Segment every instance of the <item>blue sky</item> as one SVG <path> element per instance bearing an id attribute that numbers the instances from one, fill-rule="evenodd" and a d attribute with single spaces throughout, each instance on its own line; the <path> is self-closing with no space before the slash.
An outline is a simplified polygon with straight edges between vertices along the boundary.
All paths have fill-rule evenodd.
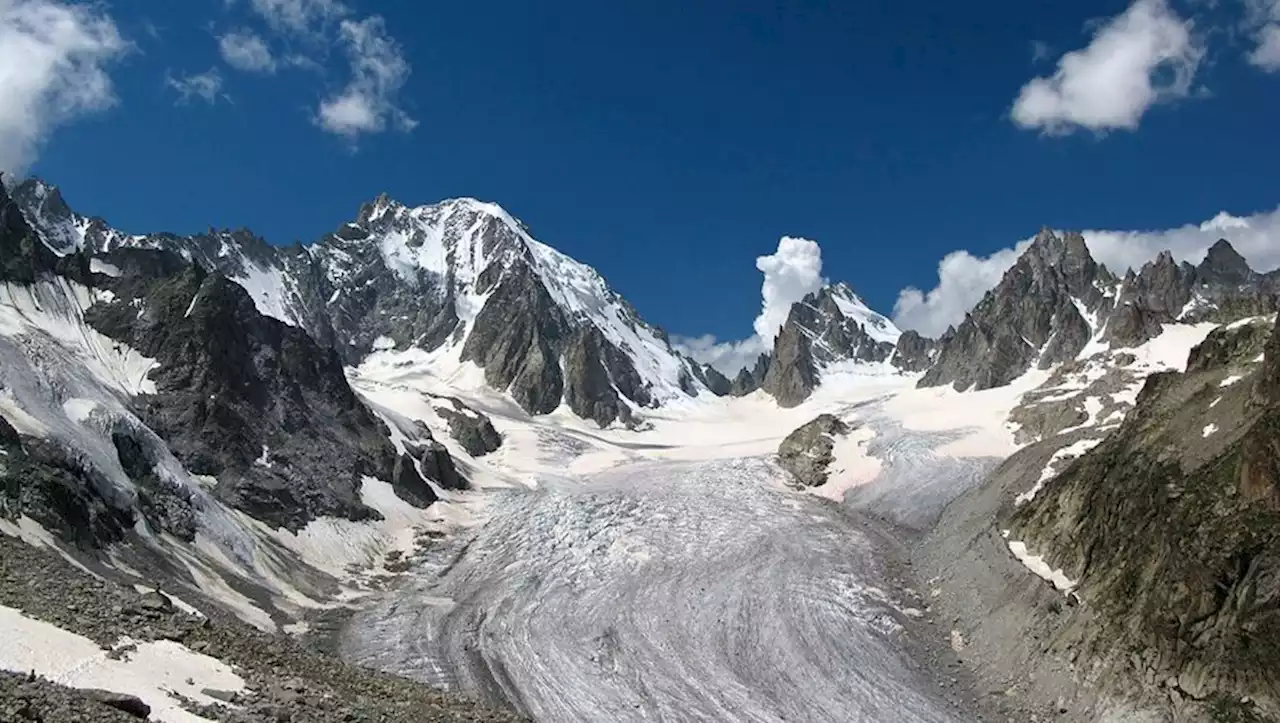
<path id="1" fill-rule="evenodd" d="M 1201 236 L 1184 229 L 1227 210 L 1246 224 L 1256 264 L 1272 266 L 1280 174 L 1280 0 L 1121 1 L 865 2 L 517 2 L 423 3 L 416 0 L 115 0 L 74 10 L 82 23 L 110 22 L 71 70 L 53 61 L 31 93 L 34 118 L 0 119 L 0 142 L 19 134 L 0 164 L 27 168 L 62 186 L 71 204 L 133 232 L 248 226 L 275 243 L 311 241 L 354 216 L 359 204 L 383 191 L 412 204 L 465 194 L 499 202 L 530 225 L 537 237 L 598 268 L 650 320 L 681 336 L 748 337 L 762 301 L 755 257 L 773 252 L 784 234 L 819 241 L 825 277 L 849 281 L 875 308 L 891 314 L 904 286 L 936 291 L 901 316 L 928 330 L 961 312 L 1010 262 L 1006 251 L 1041 227 L 1157 231 L 1117 238 L 1135 259 L 1169 239 L 1194 258 Z M 21 23 L 20 6 L 68 7 L 66 0 L 0 0 L 0 24 Z M 48 98 L 84 87 L 102 97 Z M 949 270 L 939 261 L 955 250 L 967 250 Z"/>

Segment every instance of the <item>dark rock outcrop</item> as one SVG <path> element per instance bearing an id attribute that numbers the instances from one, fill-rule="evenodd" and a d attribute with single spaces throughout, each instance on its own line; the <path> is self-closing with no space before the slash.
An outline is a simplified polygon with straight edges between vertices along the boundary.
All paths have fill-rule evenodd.
<path id="1" fill-rule="evenodd" d="M 578 333 L 570 344 L 565 357 L 565 373 L 568 378 L 564 393 L 565 402 L 574 413 L 583 418 L 593 420 L 603 428 L 618 420 L 626 424 L 632 421 L 631 408 L 622 400 L 614 389 L 609 372 L 605 365 L 606 347 L 610 344 L 595 329 L 590 327 Z"/>
<path id="2" fill-rule="evenodd" d="M 894 352 L 894 343 L 877 338 L 865 325 L 876 324 L 879 337 L 893 336 L 888 321 L 864 308 L 851 288 L 844 284 L 824 287 L 791 307 L 786 321 L 775 340 L 768 370 L 760 384 L 760 388 L 772 395 L 782 407 L 793 407 L 807 399 L 819 382 L 822 370 L 831 364 L 844 361 L 883 362 Z M 862 319 L 847 315 L 841 304 L 849 308 L 860 308 L 865 311 Z"/>
<path id="3" fill-rule="evenodd" d="M 984 389 L 1004 385 L 1035 365 L 1043 368 L 1075 358 L 1090 338 L 1091 324 L 1081 315 L 1101 308 L 1105 289 L 1114 286 L 1115 280 L 1106 270 L 1095 263 L 1079 233 L 1060 236 L 1044 228 L 994 289 L 989 291 L 944 344 L 940 346 L 937 360 L 920 381 L 921 387 L 951 384 L 958 389 Z"/>
<path id="4" fill-rule="evenodd" d="M 738 372 L 730 386 L 729 396 L 740 397 L 749 394 L 760 388 L 769 371 L 773 360 L 771 354 L 761 354 L 751 368 L 745 367 Z"/>
<path id="5" fill-rule="evenodd" d="M 922 336 L 914 330 L 909 330 L 902 333 L 898 340 L 891 358 L 891 363 L 897 368 L 905 372 L 922 372 L 928 369 L 936 359 L 938 343 L 934 340 Z"/>
<path id="6" fill-rule="evenodd" d="M 801 484 L 810 487 L 821 486 L 828 481 L 828 468 L 832 461 L 835 438 L 847 435 L 851 430 L 848 425 L 833 415 L 824 414 L 796 429 L 783 440 L 778 450 L 779 464 Z"/>
<path id="7" fill-rule="evenodd" d="M 501 447 L 503 440 L 501 435 L 494 427 L 490 418 L 486 415 L 466 407 L 456 400 L 452 400 L 452 407 L 437 406 L 436 411 L 448 424 L 451 435 L 471 457 L 480 457 L 495 451 Z"/>
<path id="8" fill-rule="evenodd" d="M 85 317 L 98 329 L 159 361 L 152 375 L 158 393 L 138 399 L 138 416 L 166 442 L 172 452 L 193 472 L 218 477 L 215 494 L 229 504 L 271 524 L 296 530 L 318 516 L 330 515 L 359 520 L 377 515 L 359 501 L 362 476 L 372 475 L 399 483 L 409 500 L 423 505 L 433 501 L 429 488 L 403 471 L 397 474 L 397 458 L 384 426 L 358 399 L 347 384 L 341 361 L 334 351 L 320 348 L 304 331 L 262 315 L 242 288 L 219 274 L 207 274 L 198 266 L 189 266 L 171 277 L 124 276 L 115 282 L 116 303 L 95 305 Z M 136 481 L 147 481 L 151 464 L 133 461 L 137 451 L 124 439 L 116 444 Z"/>

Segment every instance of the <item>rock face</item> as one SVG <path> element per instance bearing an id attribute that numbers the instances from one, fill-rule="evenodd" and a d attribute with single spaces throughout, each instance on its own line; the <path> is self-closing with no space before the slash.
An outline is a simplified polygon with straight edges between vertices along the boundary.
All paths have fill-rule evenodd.
<path id="1" fill-rule="evenodd" d="M 467 407 L 456 400 L 452 400 L 452 407 L 437 406 L 436 411 L 447 422 L 451 435 L 471 457 L 480 457 L 495 451 L 501 447 L 503 439 L 500 433 L 496 430 L 488 416 Z"/>
<path id="2" fill-rule="evenodd" d="M 1045 228 L 1002 279 L 966 317 L 964 321 L 938 342 L 936 360 L 920 381 L 921 386 L 953 385 L 958 389 L 985 389 L 1006 384 L 1033 367 L 1044 369 L 1076 358 L 1093 339 L 1119 348 L 1139 345 L 1160 334 L 1164 324 L 1176 322 L 1221 321 L 1275 311 L 1274 293 L 1280 284 L 1280 274 L 1261 275 L 1253 272 L 1225 239 L 1216 242 L 1201 265 L 1177 264 L 1167 252 L 1120 280 L 1093 260 L 1080 234 L 1070 233 L 1060 236 Z"/>
<path id="3" fill-rule="evenodd" d="M 1172 682 L 1181 695 L 1200 701 L 1213 696 L 1275 702 L 1280 699 L 1280 681 L 1273 675 L 1280 656 L 1280 480 L 1280 328 L 1268 318 L 1217 329 L 1191 355 L 1186 373 L 1160 373 L 1149 378 L 1134 409 L 1115 433 L 1059 473 L 1031 503 L 1016 511 L 1007 525 L 1011 539 L 1020 539 L 1078 583 L 1076 591 L 1099 619 L 1086 638 L 1100 658 L 1123 668 L 1132 665 L 1122 651 L 1132 650 L 1142 676 Z"/>
<path id="4" fill-rule="evenodd" d="M 773 357 L 769 354 L 762 354 L 757 359 L 754 365 L 749 369 L 745 367 L 738 372 L 731 384 L 729 394 L 736 397 L 744 396 L 753 392 L 760 388 L 772 365 Z"/>
<path id="5" fill-rule="evenodd" d="M 1105 289 L 1115 286 L 1110 274 L 1093 261 L 1079 233 L 1060 237 L 1045 228 L 994 289 L 990 291 L 939 349 L 937 360 L 920 381 L 921 386 L 953 385 L 958 389 L 985 389 L 1006 384 L 1033 366 L 1045 367 L 1076 357 L 1091 337 L 1091 323 L 1083 316 L 1102 306 Z"/>
<path id="6" fill-rule="evenodd" d="M 396 454 L 385 426 L 356 396 L 347 383 L 341 360 L 333 350 L 320 347 L 304 330 L 262 314 L 245 289 L 217 272 L 210 273 L 173 252 L 124 246 L 90 260 L 75 248 L 60 258 L 38 236 L 7 196 L 0 195 L 0 248 L 11 250 L 9 283 L 87 284 L 98 299 L 82 316 L 89 327 L 155 361 L 148 375 L 156 390 L 128 401 L 144 427 L 120 419 L 107 433 L 117 461 L 137 495 L 133 500 L 107 481 L 99 469 L 53 439 L 12 437 L 13 427 L 5 423 L 4 507 L 8 517 L 25 514 L 84 548 L 120 540 L 139 514 L 155 529 L 191 542 L 195 536 L 197 509 L 192 491 L 174 480 L 164 461 L 176 458 L 191 473 L 216 477 L 215 497 L 271 525 L 296 530 L 322 515 L 358 520 L 379 516 L 359 500 L 362 480 L 367 475 L 390 481 L 404 500 L 424 507 L 436 498 L 418 472 L 419 461 Z M 46 196 L 45 202 L 59 208 L 60 200 Z"/>
<path id="7" fill-rule="evenodd" d="M 634 411 L 708 391 L 704 372 L 673 350 L 665 333 L 645 323 L 596 271 L 534 240 L 525 227 L 497 206 L 467 198 L 411 209 L 383 195 L 362 206 L 355 220 L 310 246 L 274 247 L 248 231 L 214 231 L 187 237 L 164 234 L 131 237 L 72 211 L 55 188 L 35 179 L 19 184 L 14 194 L 23 212 L 58 254 L 80 249 L 99 256 L 123 249 L 164 250 L 244 286 L 260 313 L 307 332 L 322 348 L 334 348 L 344 363 L 355 364 L 376 349 L 459 350 L 461 359 L 483 367 L 488 385 L 509 392 L 520 406 L 534 415 L 550 412 L 562 402 L 600 424 L 629 423 Z"/>
<path id="8" fill-rule="evenodd" d="M 889 358 L 901 333 L 884 317 L 871 311 L 846 284 L 825 287 L 792 306 L 787 319 L 776 338 L 768 370 L 760 383 L 760 388 L 772 395 L 782 407 L 793 407 L 805 400 L 819 383 L 824 369 L 837 362 L 853 361 L 874 363 L 883 362 Z M 743 382 L 754 380 L 752 375 Z"/>
<path id="9" fill-rule="evenodd" d="M 778 450 L 779 464 L 794 476 L 799 483 L 809 487 L 821 486 L 828 481 L 828 468 L 832 461 L 835 438 L 847 435 L 851 430 L 849 426 L 833 415 L 823 414 L 795 430 L 784 439 Z"/>
<path id="10" fill-rule="evenodd" d="M 358 520 L 377 516 L 358 500 L 362 477 L 369 475 L 396 482 L 408 499 L 426 505 L 436 498 L 411 469 L 396 474 L 397 457 L 384 425 L 361 403 L 346 382 L 341 361 L 333 350 L 320 348 L 304 330 L 262 315 L 243 288 L 220 274 L 208 274 L 200 266 L 188 266 L 174 276 L 155 278 L 129 273 L 111 280 L 115 301 L 93 307 L 85 318 L 101 331 L 160 362 L 152 374 L 157 393 L 139 400 L 139 417 L 166 442 L 170 450 L 192 472 L 219 478 L 215 494 L 227 503 L 273 525 L 295 530 L 322 515 Z M 136 483 L 146 478 L 155 463 L 145 446 L 131 440 L 116 445 L 128 451 Z M 152 261 L 129 261 L 131 256 L 167 253 L 124 249 L 110 256 L 116 268 L 132 270 L 164 264 Z"/>
<path id="11" fill-rule="evenodd" d="M 930 368 L 936 360 L 939 342 L 922 336 L 917 331 L 909 330 L 902 333 L 897 342 L 891 361 L 895 367 L 905 372 L 923 372 Z"/>

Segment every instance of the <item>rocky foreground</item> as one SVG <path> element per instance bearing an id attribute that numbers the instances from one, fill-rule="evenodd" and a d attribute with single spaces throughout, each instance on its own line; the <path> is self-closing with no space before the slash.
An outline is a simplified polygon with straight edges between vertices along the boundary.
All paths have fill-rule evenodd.
<path id="1" fill-rule="evenodd" d="M 404 722 L 495 723 L 523 720 L 512 713 L 492 708 L 402 678 L 344 664 L 337 659 L 311 650 L 289 638 L 260 632 L 209 604 L 200 608 L 207 618 L 186 613 L 160 592 L 138 593 L 102 580 L 75 567 L 55 553 L 0 534 L 0 605 L 96 642 L 113 655 L 128 658 L 130 649 L 150 641 L 172 641 L 228 664 L 247 684 L 242 692 L 203 690 L 204 696 L 222 701 L 211 705 L 185 701 L 183 709 L 205 718 L 226 723 L 337 722 Z M 73 689 L 33 675 L 0 673 L 0 721 L 62 723 L 136 721 L 147 719 L 151 708 L 133 696 Z M 124 637 L 133 642 L 120 646 Z"/>

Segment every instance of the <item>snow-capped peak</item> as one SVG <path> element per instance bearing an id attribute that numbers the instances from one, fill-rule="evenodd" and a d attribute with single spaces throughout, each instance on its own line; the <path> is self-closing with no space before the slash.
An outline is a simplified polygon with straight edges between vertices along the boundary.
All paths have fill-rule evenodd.
<path id="1" fill-rule="evenodd" d="M 888 318 L 871 309 L 853 290 L 848 284 L 841 282 L 831 287 L 832 298 L 843 315 L 858 322 L 872 339 L 878 342 L 887 342 L 895 345 L 902 333 Z"/>

